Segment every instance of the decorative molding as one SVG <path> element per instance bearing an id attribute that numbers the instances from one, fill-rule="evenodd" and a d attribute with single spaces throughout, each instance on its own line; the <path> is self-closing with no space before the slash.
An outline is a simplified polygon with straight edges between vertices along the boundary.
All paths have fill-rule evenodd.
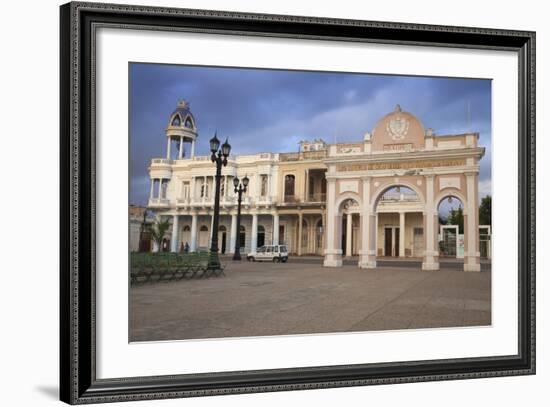
<path id="1" fill-rule="evenodd" d="M 358 193 L 359 189 L 358 181 L 341 181 L 339 185 L 339 192 L 342 193 L 347 192 L 351 192 Z"/>
<path id="2" fill-rule="evenodd" d="M 461 181 L 460 177 L 439 177 L 439 190 L 442 190 L 446 188 L 455 188 L 459 190 L 461 189 Z"/>

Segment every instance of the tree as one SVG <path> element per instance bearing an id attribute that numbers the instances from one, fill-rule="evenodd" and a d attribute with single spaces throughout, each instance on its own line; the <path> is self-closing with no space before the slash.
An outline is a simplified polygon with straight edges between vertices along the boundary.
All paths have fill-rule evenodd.
<path id="1" fill-rule="evenodd" d="M 492 199 L 490 195 L 488 195 L 483 198 L 482 197 L 481 203 L 479 207 L 479 224 L 482 225 L 491 225 L 491 215 Z"/>
<path id="2" fill-rule="evenodd" d="M 451 209 L 451 210 L 447 219 L 447 224 L 450 225 L 458 225 L 459 227 L 459 234 L 463 234 L 464 232 L 464 218 L 463 209 L 460 205 L 458 209 Z"/>
<path id="3" fill-rule="evenodd" d="M 151 230 L 152 239 L 156 244 L 159 252 L 161 251 L 162 245 L 164 238 L 165 234 L 168 230 L 170 226 L 170 223 L 167 217 L 167 219 L 163 221 L 161 219 L 156 221 Z"/>

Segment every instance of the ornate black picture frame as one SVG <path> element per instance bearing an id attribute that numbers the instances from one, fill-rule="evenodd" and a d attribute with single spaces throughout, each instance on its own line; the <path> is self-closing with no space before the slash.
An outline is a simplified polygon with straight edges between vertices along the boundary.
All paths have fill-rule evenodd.
<path id="1" fill-rule="evenodd" d="M 75 2 L 61 6 L 60 71 L 61 219 L 60 266 L 60 399 L 71 404 L 77 404 L 305 389 L 531 374 L 535 374 L 535 32 L 503 30 L 274 15 L 251 14 L 201 10 L 177 9 Z M 512 51 L 517 53 L 519 62 L 519 122 L 518 137 L 519 231 L 518 242 L 519 352 L 508 356 L 347 365 L 176 375 L 103 379 L 96 378 L 95 261 L 95 190 L 96 186 L 95 123 L 95 63 L 93 40 L 96 28 L 109 26 L 137 30 L 158 30 L 323 40 Z"/>

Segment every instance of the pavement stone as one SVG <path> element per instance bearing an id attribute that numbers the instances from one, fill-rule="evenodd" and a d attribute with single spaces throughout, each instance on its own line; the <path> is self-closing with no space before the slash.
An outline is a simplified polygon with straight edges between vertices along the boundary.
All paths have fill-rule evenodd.
<path id="1" fill-rule="evenodd" d="M 463 273 L 460 264 L 453 268 L 448 263 L 446 268 L 436 272 L 421 271 L 415 263 L 392 265 L 390 261 L 375 269 L 360 269 L 355 265 L 346 265 L 341 268 L 324 268 L 314 261 L 291 262 L 287 264 L 272 263 L 227 262 L 225 277 L 162 283 L 130 287 L 130 341 L 173 340 L 276 335 L 449 327 L 491 325 L 491 273 L 488 265 L 482 273 Z"/>

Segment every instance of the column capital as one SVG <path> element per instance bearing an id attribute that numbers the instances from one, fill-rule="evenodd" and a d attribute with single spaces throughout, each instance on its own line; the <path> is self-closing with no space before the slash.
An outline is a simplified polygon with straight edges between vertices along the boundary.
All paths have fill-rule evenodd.
<path id="1" fill-rule="evenodd" d="M 433 180 L 435 178 L 435 174 L 429 173 L 428 174 L 424 174 L 424 177 L 428 180 Z"/>
<path id="2" fill-rule="evenodd" d="M 480 173 L 476 171 L 467 171 L 463 173 L 466 177 L 473 177 L 478 175 Z"/>

